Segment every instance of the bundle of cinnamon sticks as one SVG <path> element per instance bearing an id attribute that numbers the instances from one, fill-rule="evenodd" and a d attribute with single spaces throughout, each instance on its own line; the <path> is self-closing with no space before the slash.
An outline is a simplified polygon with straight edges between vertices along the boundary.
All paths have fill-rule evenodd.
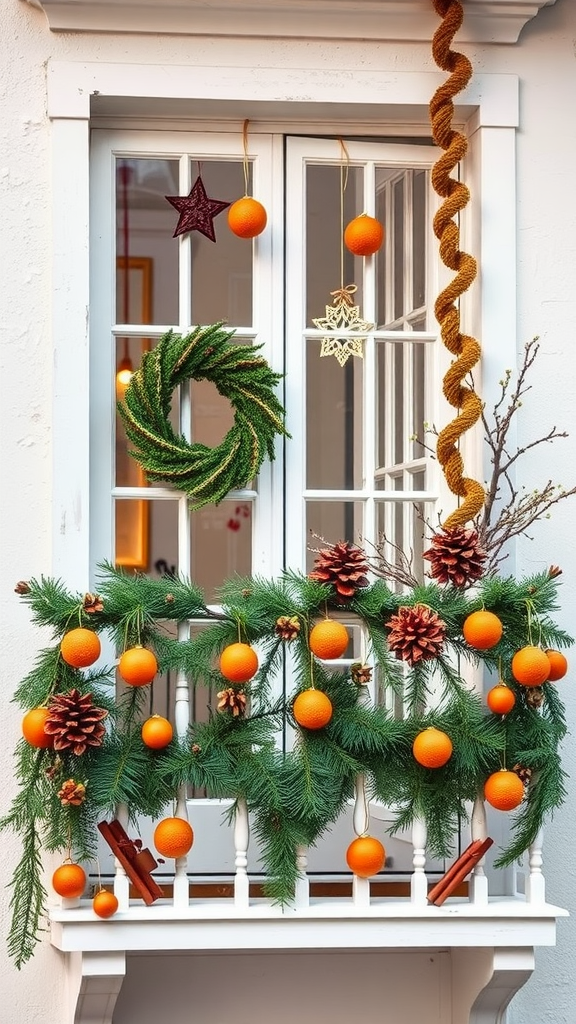
<path id="1" fill-rule="evenodd" d="M 428 901 L 436 906 L 441 906 L 444 902 L 457 888 L 473 869 L 493 843 L 493 839 L 489 838 L 473 841 L 453 864 L 439 881 L 429 892 L 427 897 Z"/>

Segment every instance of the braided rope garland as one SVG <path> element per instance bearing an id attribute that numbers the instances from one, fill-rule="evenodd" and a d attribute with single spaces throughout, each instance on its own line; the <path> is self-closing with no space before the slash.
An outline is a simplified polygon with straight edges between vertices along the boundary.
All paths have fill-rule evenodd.
<path id="1" fill-rule="evenodd" d="M 480 359 L 481 349 L 477 340 L 460 332 L 460 312 L 455 302 L 470 286 L 476 276 L 477 270 L 475 258 L 459 249 L 459 228 L 454 219 L 468 203 L 471 194 L 466 186 L 449 175 L 466 153 L 467 141 L 464 135 L 452 129 L 453 106 L 452 97 L 465 88 L 472 74 L 472 66 L 466 56 L 451 49 L 452 40 L 463 21 L 463 8 L 459 0 L 433 0 L 435 11 L 444 19 L 433 36 L 432 53 L 437 66 L 450 73 L 449 79 L 437 89 L 430 103 L 430 116 L 434 141 L 444 152 L 432 168 L 432 183 L 435 190 L 444 201 L 434 217 L 433 229 L 440 243 L 440 257 L 447 267 L 456 272 L 456 276 L 440 294 L 435 302 L 435 313 L 440 326 L 443 344 L 456 358 L 444 376 L 443 393 L 450 404 L 459 411 L 459 415 L 440 431 L 437 442 L 437 455 L 450 490 L 464 501 L 443 523 L 445 530 L 469 522 L 482 509 L 486 492 L 479 482 L 464 475 L 463 459 L 457 445 L 460 437 L 478 421 L 482 412 L 482 402 L 474 390 L 463 384 L 463 380 Z"/>
<path id="2" fill-rule="evenodd" d="M 256 476 L 266 456 L 273 461 L 275 435 L 287 435 L 284 425 L 284 409 L 273 391 L 283 376 L 272 371 L 265 359 L 256 354 L 259 348 L 229 343 L 234 331 L 226 331 L 218 324 L 198 327 L 185 337 L 168 331 L 153 350 L 144 353 L 141 365 L 131 378 L 123 402 L 117 405 L 132 447 L 130 453 L 145 471 L 150 481 L 166 481 L 190 496 L 193 509 L 220 502 L 231 490 L 242 488 Z M 222 396 L 229 400 L 234 410 L 234 423 L 220 444 L 212 449 L 201 443 L 191 443 L 182 435 L 175 432 L 169 420 L 173 392 L 177 386 L 192 379 L 211 381 Z"/>

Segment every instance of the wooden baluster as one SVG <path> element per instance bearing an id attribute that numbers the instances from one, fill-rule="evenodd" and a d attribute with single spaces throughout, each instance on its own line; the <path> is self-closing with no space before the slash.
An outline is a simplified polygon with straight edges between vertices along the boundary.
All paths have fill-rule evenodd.
<path id="1" fill-rule="evenodd" d="M 248 809 L 246 799 L 241 797 L 237 799 L 234 822 L 235 869 L 234 890 L 234 901 L 236 906 L 244 908 L 249 906 L 249 877 L 247 871 L 249 841 L 250 837 Z"/>
<path id="2" fill-rule="evenodd" d="M 129 909 L 129 896 L 130 882 L 124 869 L 116 857 L 114 860 L 115 867 L 114 888 L 114 893 L 119 902 L 119 911 L 125 911 Z M 125 830 L 127 829 L 129 817 L 127 804 L 118 804 L 116 817 Z"/>
<path id="3" fill-rule="evenodd" d="M 475 866 L 469 881 L 469 896 L 470 902 L 476 905 L 486 905 L 488 901 L 488 880 L 484 871 L 485 857 L 482 857 Z M 474 802 L 471 818 L 471 837 L 473 841 L 487 839 L 487 829 L 486 810 L 482 791 L 479 791 Z"/>
<path id="4" fill-rule="evenodd" d="M 413 859 L 413 871 L 410 882 L 411 902 L 420 905 L 425 905 L 427 901 L 427 893 L 428 885 L 425 871 L 426 859 L 427 828 L 425 822 L 422 818 L 416 817 L 413 822 L 412 829 Z"/>
<path id="5" fill-rule="evenodd" d="M 546 902 L 545 891 L 545 878 L 542 870 L 543 862 L 542 852 L 543 840 L 543 831 L 540 829 L 534 841 L 530 846 L 528 851 L 529 871 L 526 881 L 526 901 L 532 904 L 543 904 Z"/>
<path id="6" fill-rule="evenodd" d="M 366 794 L 364 774 L 357 774 L 355 781 L 355 800 L 353 812 L 353 824 L 356 835 L 360 837 L 369 833 L 370 819 Z M 353 902 L 356 907 L 366 907 L 370 905 L 370 880 L 353 875 Z"/>
<path id="7" fill-rule="evenodd" d="M 307 866 L 308 862 L 306 846 L 298 846 L 296 849 L 296 865 L 299 873 L 297 879 L 295 889 L 294 907 L 299 909 L 309 907 L 310 893 L 309 878 L 307 872 Z"/>

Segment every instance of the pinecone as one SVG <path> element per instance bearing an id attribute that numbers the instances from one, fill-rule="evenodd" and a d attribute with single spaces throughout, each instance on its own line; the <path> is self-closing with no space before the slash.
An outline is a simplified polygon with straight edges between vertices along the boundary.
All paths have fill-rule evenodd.
<path id="1" fill-rule="evenodd" d="M 298 616 L 287 616 L 285 615 L 280 617 L 276 620 L 275 629 L 276 634 L 284 641 L 290 641 L 296 638 L 296 637 L 300 631 L 300 621 Z"/>
<path id="2" fill-rule="evenodd" d="M 218 702 L 217 709 L 220 712 L 231 711 L 234 717 L 243 716 L 246 710 L 247 697 L 244 691 L 230 687 L 217 693 Z"/>
<path id="3" fill-rule="evenodd" d="M 309 573 L 309 578 L 324 583 L 332 584 L 335 588 L 339 599 L 348 600 L 354 597 L 358 589 L 368 586 L 369 581 L 366 575 L 368 568 L 365 554 L 361 549 L 347 541 L 340 541 L 326 549 L 321 549 L 315 560 L 315 569 Z"/>
<path id="4" fill-rule="evenodd" d="M 58 751 L 70 750 L 79 757 L 90 747 L 97 747 L 101 745 L 106 730 L 101 722 L 108 714 L 107 710 L 94 706 L 91 693 L 82 694 L 75 688 L 67 693 L 54 695 L 50 700 L 48 707 L 50 713 L 45 724 L 45 733 L 54 736 L 54 749 Z"/>
<path id="5" fill-rule="evenodd" d="M 88 592 L 84 595 L 83 604 L 83 609 L 85 613 L 92 614 L 103 611 L 104 605 L 101 596 Z"/>
<path id="6" fill-rule="evenodd" d="M 358 685 L 367 685 L 372 680 L 372 667 L 368 665 L 365 665 L 360 662 L 355 662 L 350 666 L 351 678 L 353 682 Z"/>
<path id="7" fill-rule="evenodd" d="M 15 593 L 21 596 L 25 595 L 30 593 L 30 588 L 29 584 L 25 581 L 19 581 L 16 585 L 14 589 Z"/>
<path id="8" fill-rule="evenodd" d="M 528 785 L 531 779 L 532 775 L 532 769 L 528 767 L 522 765 L 518 763 L 513 766 L 513 770 L 518 776 L 522 782 L 524 786 Z"/>
<path id="9" fill-rule="evenodd" d="M 405 661 L 412 667 L 421 661 L 436 657 L 442 649 L 446 631 L 445 625 L 436 612 L 426 606 L 418 604 L 412 607 L 406 606 L 399 607 L 397 614 L 393 615 L 386 625 L 390 632 L 388 639 L 388 643 L 390 650 L 394 651 L 398 659 Z"/>
<path id="10" fill-rule="evenodd" d="M 540 708 L 544 700 L 544 689 L 540 686 L 535 687 L 525 688 L 526 692 L 524 693 L 526 704 L 531 708 L 536 709 Z"/>
<path id="11" fill-rule="evenodd" d="M 450 583 L 456 587 L 462 587 L 482 577 L 487 554 L 479 544 L 478 532 L 474 529 L 457 526 L 433 535 L 431 540 L 432 546 L 421 556 L 431 562 L 431 577 L 441 583 Z"/>
<path id="12" fill-rule="evenodd" d="M 86 788 L 84 784 L 73 779 L 68 779 L 62 786 L 57 795 L 60 801 L 63 806 L 79 806 L 84 802 L 86 795 Z"/>

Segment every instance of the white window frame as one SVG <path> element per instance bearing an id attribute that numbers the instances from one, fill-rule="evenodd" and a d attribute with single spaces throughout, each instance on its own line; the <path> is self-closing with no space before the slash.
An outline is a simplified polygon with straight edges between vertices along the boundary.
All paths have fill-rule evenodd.
<path id="1" fill-rule="evenodd" d="M 89 461 L 90 434 L 89 367 L 89 135 L 92 95 L 108 102 L 108 116 L 127 119 L 139 105 L 144 113 L 150 96 L 182 110 L 183 101 L 198 113 L 204 106 L 214 129 L 219 121 L 240 125 L 246 104 L 263 130 L 296 131 L 318 134 L 352 135 L 359 132 L 376 136 L 429 134 L 427 111 L 429 100 L 446 76 L 436 73 L 360 71 L 352 77 L 331 69 L 316 70 L 313 97 L 307 69 L 161 67 L 132 64 L 55 62 L 48 67 L 48 111 L 52 124 L 53 232 L 53 290 L 52 323 L 54 357 L 53 572 L 65 578 L 69 586 L 84 589 L 92 581 L 88 515 L 90 496 Z M 462 244 L 482 261 L 482 287 L 473 288 L 462 300 L 463 329 L 474 331 L 483 344 L 483 394 L 486 401 L 491 387 L 495 389 L 503 366 L 513 365 L 516 349 L 515 132 L 518 125 L 518 79 L 512 75 L 477 74 L 455 103 L 455 119 L 464 127 L 470 143 L 463 174 L 471 187 L 474 203 L 463 218 Z M 448 418 L 439 399 L 437 424 Z M 98 220 L 92 220 L 92 232 L 98 232 Z M 477 441 L 471 442 L 477 459 Z"/>

